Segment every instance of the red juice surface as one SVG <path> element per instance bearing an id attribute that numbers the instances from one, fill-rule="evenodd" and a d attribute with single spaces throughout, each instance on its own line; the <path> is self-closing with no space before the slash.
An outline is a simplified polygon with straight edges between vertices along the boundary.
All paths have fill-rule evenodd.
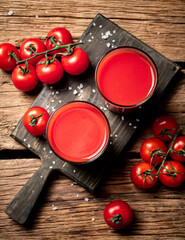
<path id="1" fill-rule="evenodd" d="M 48 125 L 47 132 L 49 143 L 54 152 L 60 157 L 66 160 L 73 162 L 86 162 L 98 157 L 107 145 L 109 138 L 109 126 L 106 118 L 102 112 L 97 108 L 93 105 L 85 102 L 72 102 L 63 106 L 54 113 L 51 118 Z"/>
<path id="2" fill-rule="evenodd" d="M 104 98 L 113 103 L 117 105 L 124 106 L 132 106 L 137 105 L 141 103 L 150 96 L 156 86 L 157 78 L 156 68 L 150 58 L 142 52 L 136 49 L 132 48 L 118 48 L 108 53 L 101 61 L 97 69 L 96 76 L 96 80 L 100 91 Z"/>

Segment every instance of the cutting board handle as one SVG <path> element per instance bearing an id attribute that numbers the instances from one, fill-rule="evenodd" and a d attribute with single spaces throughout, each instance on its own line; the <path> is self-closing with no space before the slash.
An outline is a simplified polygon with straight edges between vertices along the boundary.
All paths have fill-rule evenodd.
<path id="1" fill-rule="evenodd" d="M 5 213 L 18 223 L 23 224 L 26 222 L 38 198 L 48 178 L 48 177 L 53 169 L 43 164 L 35 173 L 31 178 L 22 188 L 17 194 L 13 200 L 10 203 L 5 210 Z"/>

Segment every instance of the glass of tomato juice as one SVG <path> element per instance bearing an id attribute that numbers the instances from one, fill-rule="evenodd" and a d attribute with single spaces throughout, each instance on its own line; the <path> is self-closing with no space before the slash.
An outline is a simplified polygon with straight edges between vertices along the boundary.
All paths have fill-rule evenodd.
<path id="1" fill-rule="evenodd" d="M 105 150 L 109 144 L 110 128 L 108 121 L 105 115 L 99 108 L 92 104 L 84 101 L 74 101 L 66 104 L 57 109 L 50 118 L 47 125 L 47 138 L 50 146 L 56 155 L 64 160 L 75 164 L 79 164 L 88 163 L 93 161 L 97 159 Z"/>
<path id="2" fill-rule="evenodd" d="M 95 73 L 95 79 L 98 90 L 100 94 L 104 100 L 107 107 L 114 112 L 118 113 L 129 112 L 135 109 L 140 106 L 148 100 L 153 94 L 157 84 L 157 70 L 154 63 L 150 57 L 145 53 L 137 48 L 129 47 L 119 47 L 110 51 L 101 59 L 97 65 Z"/>

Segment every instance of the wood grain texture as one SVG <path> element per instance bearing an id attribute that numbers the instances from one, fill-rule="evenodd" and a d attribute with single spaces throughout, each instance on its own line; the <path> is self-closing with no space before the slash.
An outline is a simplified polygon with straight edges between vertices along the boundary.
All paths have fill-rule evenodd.
<path id="1" fill-rule="evenodd" d="M 172 240 L 181 240 L 185 238 L 184 222 L 185 218 L 184 200 L 185 196 L 184 185 L 177 189 L 169 189 L 158 183 L 155 189 L 144 191 L 134 188 L 129 179 L 129 171 L 134 164 L 139 161 L 139 148 L 143 140 L 152 135 L 149 121 L 145 126 L 135 137 L 126 154 L 120 156 L 120 164 L 113 170 L 111 175 L 102 184 L 98 190 L 98 195 L 94 196 L 72 181 L 61 174 L 53 176 L 40 201 L 33 217 L 33 225 L 22 227 L 10 219 L 4 212 L 5 208 L 16 194 L 41 165 L 41 161 L 37 159 L 24 158 L 24 154 L 28 155 L 24 147 L 9 137 L 10 134 L 23 114 L 36 98 L 42 87 L 30 94 L 23 93 L 15 89 L 11 81 L 11 74 L 0 71 L 0 84 L 1 88 L 0 95 L 0 132 L 1 136 L 0 145 L 1 152 L 0 177 L 0 239 L 77 239 L 95 239 L 99 240 L 106 239 L 117 240 L 144 239 L 157 240 L 161 239 Z M 19 46 L 24 39 L 30 37 L 36 37 L 43 38 L 50 29 L 60 25 L 68 28 L 72 33 L 75 40 L 79 38 L 96 14 L 100 12 L 107 17 L 155 49 L 168 58 L 185 66 L 185 50 L 184 46 L 185 38 L 185 2 L 181 0 L 172 0 L 168 1 L 160 0 L 155 1 L 145 0 L 133 0 L 127 1 L 123 0 L 111 1 L 100 0 L 90 1 L 81 0 L 67 1 L 63 0 L 51 1 L 30 1 L 0 0 L 0 42 L 9 42 Z M 185 80 L 185 70 L 174 86 L 170 87 L 156 108 L 156 115 L 162 113 L 168 113 L 174 116 L 185 132 L 185 104 L 184 100 Z M 129 202 L 134 211 L 133 223 L 126 229 L 122 231 L 116 231 L 109 229 L 103 221 L 102 212 L 106 204 L 118 198 Z M 8 16 L 9 9 L 14 11 L 13 16 Z M 58 207 L 57 211 L 52 210 L 52 204 Z M 89 198 L 88 202 L 84 201 L 85 196 Z M 13 95 L 13 101 L 9 97 Z"/>

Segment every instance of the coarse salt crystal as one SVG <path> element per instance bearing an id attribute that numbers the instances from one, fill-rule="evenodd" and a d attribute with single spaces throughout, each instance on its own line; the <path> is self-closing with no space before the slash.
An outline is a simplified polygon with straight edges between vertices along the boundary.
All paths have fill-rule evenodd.
<path id="1" fill-rule="evenodd" d="M 43 179 L 43 176 L 41 174 L 40 178 Z"/>
<path id="2" fill-rule="evenodd" d="M 116 32 L 116 30 L 113 30 L 114 35 Z"/>
<path id="3" fill-rule="evenodd" d="M 106 111 L 108 109 L 104 107 L 103 110 Z"/>
<path id="4" fill-rule="evenodd" d="M 32 145 L 28 144 L 28 148 L 32 147 L 30 146 Z"/>
<path id="5" fill-rule="evenodd" d="M 121 116 L 121 120 L 124 120 L 124 116 Z"/>
<path id="6" fill-rule="evenodd" d="M 56 207 L 53 203 L 52 206 L 52 210 L 57 210 L 58 209 L 57 206 Z"/>
<path id="7" fill-rule="evenodd" d="M 88 39 L 88 42 L 92 42 L 92 40 L 90 39 Z"/>
<path id="8" fill-rule="evenodd" d="M 23 141 L 26 142 L 26 141 L 25 137 Z"/>
<path id="9" fill-rule="evenodd" d="M 110 137 L 112 137 L 112 134 L 110 134 Z"/>
<path id="10" fill-rule="evenodd" d="M 53 153 L 50 149 L 49 153 L 52 154 Z"/>
<path id="11" fill-rule="evenodd" d="M 69 85 L 68 90 L 72 90 L 72 87 L 70 86 Z"/>
<path id="12" fill-rule="evenodd" d="M 80 99 L 83 99 L 83 96 L 80 96 Z"/>
<path id="13" fill-rule="evenodd" d="M 49 166 L 49 169 L 53 169 L 53 166 Z"/>
<path id="14" fill-rule="evenodd" d="M 37 18 L 40 16 L 36 15 L 34 16 Z"/>
<path id="15" fill-rule="evenodd" d="M 115 39 L 113 39 L 112 42 L 115 43 Z"/>
<path id="16" fill-rule="evenodd" d="M 92 35 L 91 31 L 89 34 L 90 35 Z"/>
<path id="17" fill-rule="evenodd" d="M 132 126 L 132 123 L 130 121 L 129 126 Z"/>
<path id="18" fill-rule="evenodd" d="M 43 150 L 45 151 L 46 149 L 44 146 Z"/>
<path id="19" fill-rule="evenodd" d="M 55 93 L 53 91 L 51 95 L 54 95 Z"/>
<path id="20" fill-rule="evenodd" d="M 52 102 L 54 102 L 53 98 L 51 101 Z"/>
<path id="21" fill-rule="evenodd" d="M 138 127 L 136 126 L 132 127 L 135 129 Z"/>
<path id="22" fill-rule="evenodd" d="M 74 95 L 77 95 L 78 93 L 79 92 L 75 89 L 73 92 Z"/>
<path id="23" fill-rule="evenodd" d="M 99 28 L 102 28 L 104 26 L 100 25 L 99 24 Z"/>
<path id="24" fill-rule="evenodd" d="M 59 91 L 56 91 L 57 96 L 59 93 Z"/>
<path id="25" fill-rule="evenodd" d="M 95 221 L 95 220 L 94 216 L 91 220 L 91 221 Z"/>
<path id="26" fill-rule="evenodd" d="M 80 89 L 80 93 L 83 93 L 83 89 Z"/>
<path id="27" fill-rule="evenodd" d="M 110 43 L 106 43 L 106 45 L 108 48 L 112 45 Z"/>
<path id="28" fill-rule="evenodd" d="M 46 15 L 48 12 L 49 11 L 45 11 Z"/>
<path id="29" fill-rule="evenodd" d="M 55 161 L 51 162 L 53 163 L 54 166 L 56 162 Z"/>
<path id="30" fill-rule="evenodd" d="M 94 39 L 94 36 L 90 37 L 93 39 Z"/>
<path id="31" fill-rule="evenodd" d="M 76 173 L 76 170 L 74 168 L 73 172 Z"/>
<path id="32" fill-rule="evenodd" d="M 13 15 L 13 13 L 14 13 L 11 9 L 8 13 L 9 16 Z"/>
<path id="33" fill-rule="evenodd" d="M 119 135 L 115 134 L 115 138 L 119 137 L 117 136 Z"/>
<path id="34" fill-rule="evenodd" d="M 49 108 L 49 105 L 47 105 L 46 108 Z"/>
<path id="35" fill-rule="evenodd" d="M 58 100 L 59 103 L 62 103 L 62 100 Z"/>
<path id="36" fill-rule="evenodd" d="M 91 92 L 96 93 L 96 90 L 94 89 L 91 90 L 93 91 Z"/>
<path id="37" fill-rule="evenodd" d="M 96 24 L 97 23 L 93 22 L 93 26 L 96 26 Z"/>
<path id="38" fill-rule="evenodd" d="M 84 201 L 88 202 L 89 200 L 90 199 L 86 197 L 85 199 L 84 197 Z"/>
<path id="39" fill-rule="evenodd" d="M 78 197 L 79 197 L 79 194 L 75 195 Z"/>
<path id="40" fill-rule="evenodd" d="M 136 117 L 136 121 L 139 122 L 141 120 L 137 118 Z"/>

